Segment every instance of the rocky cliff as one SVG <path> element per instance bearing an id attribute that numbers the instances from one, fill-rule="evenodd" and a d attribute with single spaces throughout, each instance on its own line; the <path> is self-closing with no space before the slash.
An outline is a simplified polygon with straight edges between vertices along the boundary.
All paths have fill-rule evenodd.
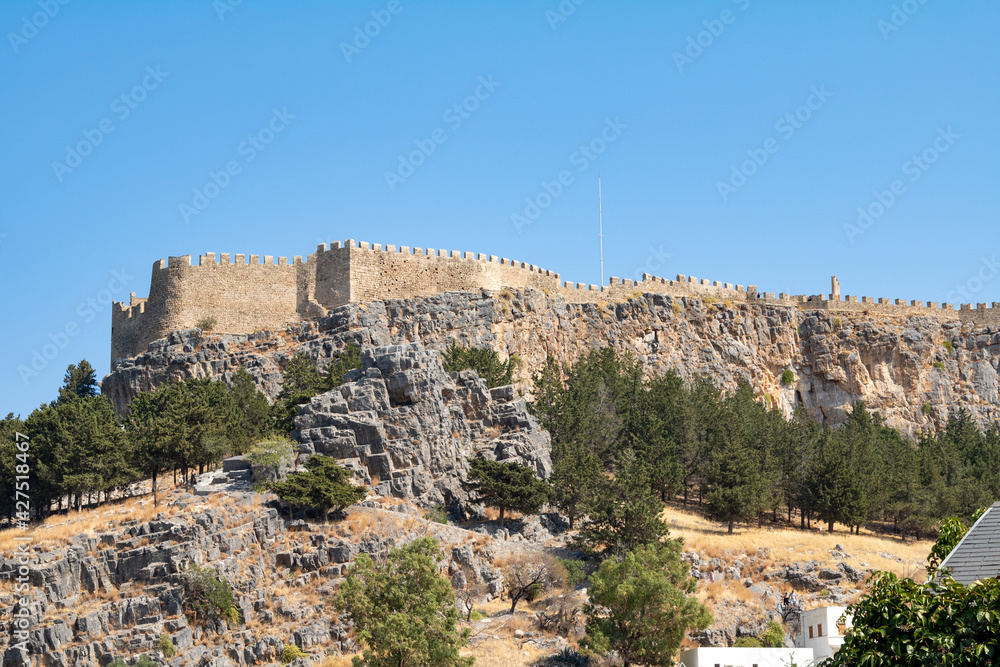
<path id="1" fill-rule="evenodd" d="M 741 377 L 748 379 L 761 395 L 789 413 L 798 405 L 819 421 L 838 424 L 854 401 L 862 400 L 908 434 L 940 425 L 955 410 L 967 408 L 983 426 L 1000 420 L 1000 391 L 997 372 L 1000 361 L 1000 330 L 928 315 L 892 317 L 879 313 L 836 314 L 762 302 L 730 303 L 698 298 L 636 293 L 631 299 L 614 303 L 570 303 L 530 289 L 517 292 L 457 292 L 418 299 L 351 304 L 332 310 L 329 315 L 288 329 L 240 336 L 203 334 L 200 330 L 179 331 L 150 345 L 144 354 L 117 362 L 101 388 L 122 412 L 133 394 L 168 379 L 199 376 L 224 377 L 242 366 L 255 375 L 263 391 L 273 398 L 278 393 L 282 366 L 297 351 L 307 352 L 323 368 L 333 354 L 351 340 L 365 349 L 417 342 L 431 349 L 444 349 L 452 339 L 462 345 L 491 346 L 503 356 L 516 353 L 525 362 L 518 373 L 522 390 L 530 391 L 530 377 L 549 354 L 566 363 L 592 347 L 607 345 L 635 354 L 649 374 L 675 368 L 682 376 L 711 375 L 722 387 L 733 388 Z M 781 383 L 783 371 L 791 370 L 795 378 L 788 384 Z"/>
<path id="2" fill-rule="evenodd" d="M 489 389 L 473 370 L 449 374 L 442 369 L 441 355 L 414 342 L 406 345 L 369 349 L 362 354 L 362 368 L 348 373 L 343 385 L 313 398 L 309 404 L 301 406 L 295 422 L 303 456 L 318 453 L 336 458 L 364 482 L 373 485 L 380 495 L 419 499 L 425 506 L 440 504 L 450 506 L 467 497 L 460 485 L 470 458 L 481 457 L 529 465 L 543 478 L 551 473 L 549 436 L 528 413 L 523 398 L 516 397 L 513 385 Z"/>

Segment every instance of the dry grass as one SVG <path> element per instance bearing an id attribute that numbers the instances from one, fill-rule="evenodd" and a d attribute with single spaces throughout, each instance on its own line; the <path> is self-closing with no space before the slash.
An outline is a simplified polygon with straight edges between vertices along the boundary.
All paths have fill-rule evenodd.
<path id="1" fill-rule="evenodd" d="M 704 557 L 729 561 L 743 554 L 755 555 L 761 547 L 770 547 L 771 551 L 764 563 L 774 566 L 812 559 L 836 568 L 836 562 L 829 553 L 839 543 L 849 555 L 848 563 L 856 567 L 864 561 L 870 569 L 890 571 L 900 576 L 915 578 L 922 576 L 922 564 L 934 543 L 930 541 L 903 541 L 862 530 L 860 535 L 850 535 L 845 527 L 839 527 L 842 532 L 826 532 L 804 531 L 793 528 L 758 528 L 736 527 L 732 535 L 728 534 L 726 527 L 706 519 L 694 509 L 685 509 L 679 506 L 670 506 L 665 509 L 663 516 L 670 528 L 671 537 L 683 537 L 685 550 L 696 550 Z M 902 558 L 904 563 L 877 554 L 886 553 Z"/>
<path id="2" fill-rule="evenodd" d="M 478 643 L 474 647 L 462 651 L 463 656 L 475 656 L 475 667 L 526 667 L 534 664 L 539 660 L 552 652 L 548 650 L 544 650 L 532 645 L 522 644 L 522 642 L 489 639 Z"/>
<path id="3" fill-rule="evenodd" d="M 271 592 L 272 598 L 282 597 L 291 604 L 303 604 L 314 607 L 323 602 L 323 597 L 317 590 L 316 585 L 309 585 L 298 587 L 289 586 L 287 583 L 279 583 L 272 588 Z"/>
<path id="4" fill-rule="evenodd" d="M 933 543 L 927 540 L 906 542 L 893 538 L 862 531 L 860 535 L 851 535 L 842 527 L 843 532 L 832 533 L 800 530 L 795 528 L 757 528 L 737 527 L 731 536 L 726 527 L 705 519 L 698 511 L 677 506 L 666 507 L 663 515 L 669 526 L 671 537 L 683 537 L 685 550 L 696 550 L 704 559 L 720 558 L 727 567 L 745 554 L 756 556 L 762 547 L 771 547 L 767 557 L 758 561 L 764 571 L 802 561 L 817 561 L 821 567 L 837 568 L 838 561 L 830 553 L 838 543 L 848 555 L 846 562 L 854 567 L 892 572 L 897 575 L 920 581 L 927 575 L 922 565 Z M 754 601 L 754 595 L 740 582 L 720 579 L 712 583 L 703 582 L 698 591 L 698 598 L 710 606 L 722 600 Z M 783 581 L 773 583 L 780 593 L 792 591 L 791 586 Z M 760 573 L 744 570 L 744 575 L 756 580 Z M 852 602 L 860 596 L 862 585 L 858 583 Z M 904 562 L 884 557 L 881 552 L 902 558 Z"/>
<path id="5" fill-rule="evenodd" d="M 177 507 L 167 507 L 163 501 L 168 494 L 163 492 L 159 507 L 153 505 L 152 497 L 143 496 L 100 507 L 50 516 L 46 521 L 27 530 L 14 529 L 2 531 L 0 535 L 0 554 L 13 551 L 18 543 L 14 538 L 23 537 L 32 537 L 32 548 L 59 547 L 68 545 L 74 536 L 83 535 L 94 537 L 101 533 L 113 531 L 123 520 L 138 520 L 139 524 L 149 522 L 157 515 L 173 516 L 180 511 Z"/>
<path id="6" fill-rule="evenodd" d="M 340 656 L 326 656 L 318 663 L 319 667 L 351 667 L 353 663 L 352 661 L 353 656 L 346 656 L 342 655 Z"/>

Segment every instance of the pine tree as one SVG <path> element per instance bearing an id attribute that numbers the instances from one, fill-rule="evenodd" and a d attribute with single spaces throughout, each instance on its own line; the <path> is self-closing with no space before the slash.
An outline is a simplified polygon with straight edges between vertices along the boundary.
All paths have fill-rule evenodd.
<path id="1" fill-rule="evenodd" d="M 769 450 L 771 437 L 766 408 L 754 399 L 752 387 L 742 382 L 737 390 L 724 401 L 724 416 L 718 430 L 717 438 L 711 449 L 706 479 L 708 489 L 706 496 L 708 517 L 728 524 L 728 532 L 732 534 L 735 521 L 747 521 L 758 516 L 771 506 L 772 494 L 777 481 L 776 461 Z"/>
<path id="2" fill-rule="evenodd" d="M 513 383 L 513 374 L 520 361 L 517 355 L 510 355 L 506 361 L 501 362 L 498 353 L 491 348 L 479 348 L 475 347 L 465 348 L 459 346 L 453 339 L 449 346 L 444 352 L 442 361 L 444 370 L 451 373 L 469 369 L 474 370 L 484 380 L 489 388 L 507 385 Z"/>
<path id="3" fill-rule="evenodd" d="M 64 377 L 64 383 L 60 390 L 57 402 L 62 403 L 70 401 L 76 398 L 81 398 L 97 396 L 100 392 L 97 384 L 95 370 L 85 359 L 80 361 L 78 365 L 69 365 Z"/>
<path id="4" fill-rule="evenodd" d="M 349 471 L 337 464 L 335 460 L 321 455 L 311 455 L 305 465 L 307 471 L 290 473 L 285 480 L 268 483 L 268 488 L 286 502 L 292 507 L 314 507 L 323 514 L 323 520 L 327 521 L 331 511 L 339 512 L 365 497 L 367 491 L 364 487 L 352 485 L 349 481 L 352 475 Z"/>
<path id="5" fill-rule="evenodd" d="M 462 482 L 462 486 L 465 491 L 475 495 L 474 500 L 499 510 L 499 527 L 503 528 L 505 515 L 509 510 L 527 514 L 536 512 L 549 499 L 549 486 L 537 477 L 534 470 L 526 466 L 510 462 L 501 462 L 480 458 L 470 460 L 468 479 Z"/>
<path id="6" fill-rule="evenodd" d="M 10 412 L 5 419 L 0 420 L 0 482 L 3 486 L 5 491 L 10 490 L 10 492 L 0 493 L 0 515 L 13 519 L 16 508 L 16 502 L 17 498 L 14 492 L 17 488 L 15 484 L 18 473 L 17 466 L 25 464 L 18 460 L 18 454 L 24 454 L 17 446 L 17 442 L 23 442 L 23 438 L 18 437 L 17 434 L 27 435 L 24 422 Z M 35 489 L 36 479 L 29 479 L 29 489 Z M 29 468 L 29 475 L 35 477 L 33 470 Z M 34 507 L 36 514 L 39 507 Z"/>
<path id="7" fill-rule="evenodd" d="M 577 518 L 586 511 L 590 502 L 603 479 L 600 459 L 584 445 L 578 442 L 565 442 L 553 445 L 553 472 L 550 478 L 552 502 L 565 514 L 569 522 L 570 530 L 574 527 Z"/>
<path id="8" fill-rule="evenodd" d="M 619 555 L 632 550 L 642 544 L 657 542 L 669 533 L 667 526 L 660 517 L 663 511 L 662 501 L 651 489 L 648 474 L 631 450 L 627 449 L 616 458 L 613 479 L 604 479 L 591 502 L 588 515 L 581 528 L 578 538 L 580 545 L 587 551 Z"/>
<path id="9" fill-rule="evenodd" d="M 271 427 L 270 406 L 265 395 L 259 390 L 252 375 L 241 367 L 231 377 L 229 390 L 236 414 L 236 426 L 230 435 L 234 452 L 242 454 L 254 443 L 267 435 Z"/>

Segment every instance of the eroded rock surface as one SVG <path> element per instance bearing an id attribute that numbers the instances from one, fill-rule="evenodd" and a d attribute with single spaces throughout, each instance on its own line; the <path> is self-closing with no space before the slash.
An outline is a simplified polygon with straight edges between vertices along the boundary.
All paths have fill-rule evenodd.
<path id="1" fill-rule="evenodd" d="M 512 462 L 532 467 L 541 478 L 551 473 L 549 436 L 527 411 L 524 399 L 518 397 L 512 385 L 489 389 L 473 370 L 449 374 L 443 370 L 440 354 L 417 343 L 364 350 L 361 369 L 350 372 L 341 386 L 313 398 L 309 404 L 300 406 L 296 424 L 303 457 L 316 453 L 334 457 L 376 488 L 377 494 L 420 499 L 423 504 L 452 504 L 467 497 L 460 485 L 472 456 Z"/>
<path id="2" fill-rule="evenodd" d="M 152 343 L 144 354 L 117 362 L 101 387 L 122 413 L 133 394 L 167 380 L 189 377 L 227 377 L 242 366 L 254 375 L 261 389 L 273 399 L 280 389 L 281 369 L 296 351 L 310 355 L 323 370 L 334 353 L 350 341 L 368 349 L 420 341 L 427 349 L 443 350 L 453 340 L 464 346 L 492 347 L 504 357 L 515 353 L 524 361 L 518 376 L 520 389 L 530 391 L 530 378 L 550 354 L 562 362 L 571 362 L 592 347 L 608 345 L 634 354 L 649 374 L 675 369 L 683 376 L 710 375 L 722 387 L 733 388 L 742 377 L 789 414 L 799 404 L 815 419 L 832 424 L 840 424 L 853 402 L 860 399 L 885 416 L 890 424 L 910 433 L 941 424 L 955 411 L 964 407 L 984 426 L 1000 420 L 1000 330 L 930 316 L 888 317 L 878 313 L 838 314 L 765 303 L 706 304 L 698 298 L 643 294 L 619 303 L 574 304 L 531 289 L 516 293 L 456 292 L 418 299 L 351 304 L 332 310 L 328 316 L 278 332 L 260 332 L 249 335 L 203 335 L 199 329 L 174 332 L 167 338 Z M 792 384 L 780 383 L 786 368 L 795 374 Z"/>

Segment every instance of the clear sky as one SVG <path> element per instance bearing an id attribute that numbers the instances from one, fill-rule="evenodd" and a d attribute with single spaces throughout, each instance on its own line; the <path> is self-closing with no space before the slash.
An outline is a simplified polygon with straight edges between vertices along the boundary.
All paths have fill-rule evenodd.
<path id="1" fill-rule="evenodd" d="M 5 304 L 0 337 L 0 411 L 26 414 L 55 395 L 67 365 L 86 357 L 103 377 L 110 367 L 110 298 L 147 295 L 152 263 L 160 257 L 209 252 L 307 256 L 319 244 L 344 239 L 490 253 L 536 264 L 578 282 L 599 283 L 597 178 L 603 179 L 605 276 L 688 275 L 798 294 L 829 292 L 829 275 L 838 274 L 845 294 L 942 301 L 1000 301 L 997 183 L 1000 148 L 1000 3 L 988 0 L 850 0 L 843 2 L 733 0 L 650 2 L 571 0 L 485 2 L 236 0 L 4 0 L 0 5 L 0 180 L 0 274 Z"/>

